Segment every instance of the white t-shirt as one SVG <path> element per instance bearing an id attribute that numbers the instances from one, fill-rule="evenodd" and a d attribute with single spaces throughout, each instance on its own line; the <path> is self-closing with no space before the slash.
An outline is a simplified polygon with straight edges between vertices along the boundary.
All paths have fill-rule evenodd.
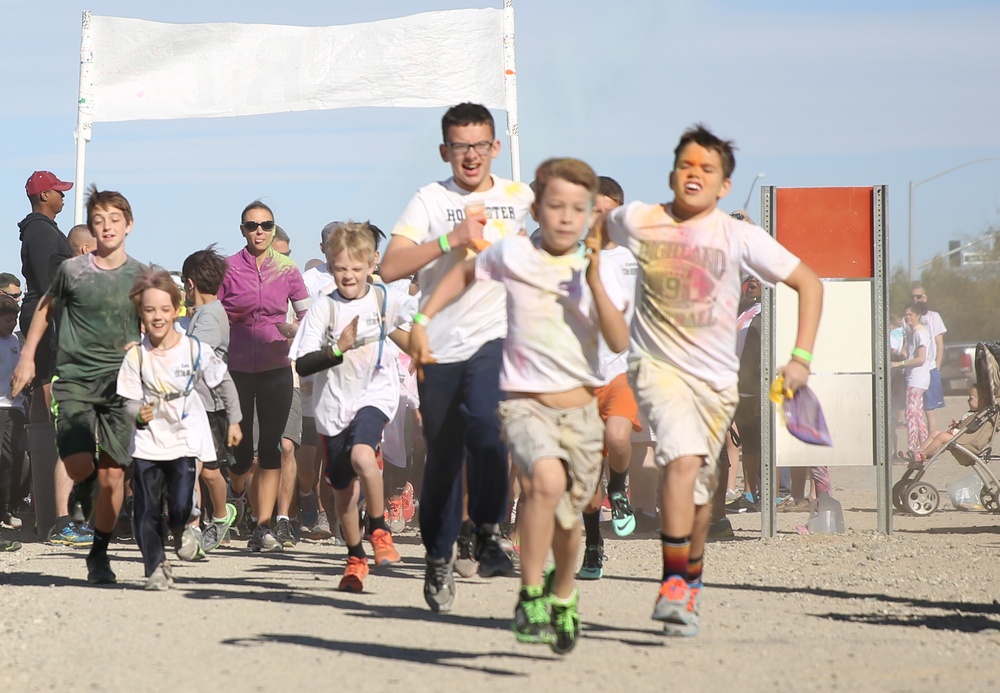
<path id="1" fill-rule="evenodd" d="M 20 342 L 17 336 L 13 333 L 5 337 L 0 337 L 0 408 L 4 409 L 15 408 L 23 411 L 25 398 L 23 392 L 15 398 L 11 398 L 11 382 L 12 376 L 20 357 Z"/>
<path id="2" fill-rule="evenodd" d="M 937 337 L 947 332 L 947 329 L 939 313 L 935 311 L 928 311 L 925 315 L 921 316 L 921 324 L 928 328 L 930 339 L 929 355 L 928 360 L 930 364 L 930 370 L 937 369 Z"/>
<path id="3" fill-rule="evenodd" d="M 598 387 L 603 384 L 599 374 L 598 351 L 598 334 L 593 297 L 584 277 L 589 261 L 583 253 L 583 247 L 569 255 L 553 256 L 534 247 L 528 237 L 517 235 L 503 240 L 480 253 L 476 262 L 476 279 L 493 279 L 503 284 L 507 293 L 506 305 L 509 327 L 507 338 L 503 341 L 503 362 L 500 377 L 500 389 L 507 392 L 548 393 L 564 392 L 580 386 Z"/>
<path id="4" fill-rule="evenodd" d="M 303 281 L 314 304 L 322 297 L 327 295 L 336 289 L 335 279 L 325 263 L 310 269 L 303 273 Z M 315 416 L 313 401 L 314 384 L 315 376 L 299 376 L 299 383 L 301 399 L 302 416 L 311 418 Z"/>
<path id="5" fill-rule="evenodd" d="M 785 281 L 798 265 L 800 260 L 759 227 L 735 219 L 718 209 L 703 218 L 682 223 L 674 220 L 663 205 L 635 201 L 611 210 L 607 218 L 607 233 L 611 240 L 630 249 L 638 262 L 636 312 L 631 324 L 632 352 L 667 362 L 701 380 L 718 391 L 737 384 L 739 363 L 736 354 L 736 313 L 741 293 L 741 277 L 747 270 L 768 283 Z"/>
<path id="6" fill-rule="evenodd" d="M 464 219 L 464 209 L 469 204 L 480 202 L 484 205 L 488 221 L 483 231 L 483 238 L 492 243 L 523 231 L 534 196 L 528 185 L 492 176 L 493 185 L 488 191 L 472 193 L 459 188 L 452 179 L 423 186 L 410 201 L 392 231 L 392 235 L 404 237 L 419 245 L 448 233 Z M 505 337 L 507 327 L 502 286 L 488 281 L 477 281 L 470 285 L 459 298 L 437 314 L 428 329 L 429 346 L 438 363 L 454 363 L 467 360 L 487 342 Z M 447 255 L 433 260 L 418 271 L 418 281 L 423 297 L 421 305 L 425 304 L 440 280 L 452 267 L 466 258 L 466 250 L 456 249 Z"/>
<path id="7" fill-rule="evenodd" d="M 919 346 L 923 346 L 925 350 L 925 360 L 923 364 L 906 368 L 906 381 L 907 387 L 923 389 L 928 389 L 930 384 L 930 373 L 934 363 L 930 355 L 932 348 L 933 340 L 927 328 L 919 324 L 916 329 L 910 332 L 907 338 L 907 360 L 916 358 Z"/>
<path id="8" fill-rule="evenodd" d="M 195 457 L 203 461 L 215 461 L 217 456 L 203 400 L 194 389 L 194 382 L 201 377 L 210 388 L 218 387 L 227 372 L 227 366 L 210 347 L 182 334 L 178 343 L 165 352 L 155 351 L 145 335 L 139 345 L 131 348 L 126 354 L 118 374 L 117 393 L 122 397 L 154 406 L 153 418 L 145 428 L 136 428 L 134 440 L 134 457 L 155 461 L 167 461 L 187 457 Z"/>
<path id="9" fill-rule="evenodd" d="M 626 324 L 630 324 L 634 313 L 636 278 L 638 267 L 636 260 L 629 249 L 618 245 L 614 248 L 601 250 L 599 270 L 601 281 L 609 298 L 616 309 L 623 312 Z M 617 376 L 627 371 L 628 350 L 618 353 L 612 351 L 599 331 L 599 361 L 601 378 L 606 385 Z"/>
<path id="10" fill-rule="evenodd" d="M 377 407 L 391 421 L 399 405 L 399 383 L 398 362 L 387 335 L 397 328 L 408 329 L 417 310 L 417 300 L 389 286 L 385 294 L 385 341 L 383 345 L 380 368 L 378 367 L 381 324 L 383 285 L 369 286 L 365 295 L 355 300 L 346 300 L 337 292 L 324 299 L 314 301 L 302 322 L 292 346 L 290 358 L 297 359 L 304 355 L 318 351 L 339 338 L 344 328 L 358 315 L 356 347 L 346 351 L 341 364 L 315 374 L 313 402 L 317 431 L 326 436 L 334 436 L 344 431 L 364 406 Z"/>

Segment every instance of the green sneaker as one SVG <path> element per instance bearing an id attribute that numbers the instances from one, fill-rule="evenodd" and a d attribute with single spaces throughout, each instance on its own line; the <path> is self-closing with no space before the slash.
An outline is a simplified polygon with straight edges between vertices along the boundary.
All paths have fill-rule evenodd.
<path id="1" fill-rule="evenodd" d="M 569 653 L 575 646 L 581 630 L 581 621 L 577 607 L 579 599 L 579 591 L 575 588 L 572 595 L 567 600 L 562 600 L 553 595 L 548 598 L 551 608 L 551 623 L 555 636 L 549 643 L 553 652 L 562 655 Z"/>
<path id="2" fill-rule="evenodd" d="M 549 601 L 542 586 L 536 585 L 522 587 L 514 613 L 512 628 L 518 641 L 524 643 L 551 643 L 554 639 L 548 605 Z"/>

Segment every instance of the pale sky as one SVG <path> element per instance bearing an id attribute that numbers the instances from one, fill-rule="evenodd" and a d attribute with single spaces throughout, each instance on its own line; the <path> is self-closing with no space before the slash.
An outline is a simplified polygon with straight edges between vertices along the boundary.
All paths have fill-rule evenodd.
<path id="1" fill-rule="evenodd" d="M 916 263 L 945 250 L 949 239 L 971 239 L 1000 224 L 1000 58 L 1000 7 L 994 2 L 769 2 L 633 0 L 611 3 L 588 0 L 515 0 L 522 179 L 531 180 L 535 166 L 549 156 L 575 155 L 623 184 L 627 200 L 668 201 L 667 179 L 677 138 L 686 127 L 700 121 L 739 146 L 731 195 L 719 204 L 727 211 L 741 207 L 758 172 L 762 184 L 783 187 L 888 185 L 891 261 L 906 264 L 909 185 L 969 161 L 996 157 L 920 185 L 915 195 Z M 293 256 L 300 265 L 318 254 L 319 230 L 332 219 L 370 219 L 388 232 L 417 187 L 450 174 L 437 155 L 442 109 L 380 109 L 364 108 L 232 118 L 96 123 L 88 150 L 86 184 L 122 191 L 132 204 L 137 222 L 127 249 L 137 259 L 177 269 L 187 254 L 217 241 L 228 254 L 242 247 L 238 215 L 247 202 L 263 198 L 292 238 Z M 0 0 L 7 30 L 0 46 L 5 104 L 0 114 L 0 271 L 20 272 L 18 223 L 30 210 L 22 186 L 33 169 L 46 169 L 73 181 L 81 12 L 178 23 L 229 22 L 320 26 L 373 21 L 433 10 L 501 6 L 500 0 L 387 0 L 376 3 L 219 1 L 157 3 Z M 493 171 L 510 175 L 503 111 L 495 113 L 504 150 Z M 73 190 L 57 222 L 65 232 L 73 225 Z M 759 219 L 759 191 L 755 187 L 748 209 Z"/>

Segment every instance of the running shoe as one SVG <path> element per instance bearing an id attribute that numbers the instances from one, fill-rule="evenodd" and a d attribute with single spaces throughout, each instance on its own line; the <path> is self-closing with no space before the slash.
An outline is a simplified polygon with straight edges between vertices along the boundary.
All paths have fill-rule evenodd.
<path id="1" fill-rule="evenodd" d="M 126 540 L 133 538 L 133 507 L 134 505 L 133 496 L 129 495 L 124 499 L 122 507 L 116 522 L 114 533 L 117 539 Z"/>
<path id="2" fill-rule="evenodd" d="M 374 550 L 374 561 L 375 565 L 381 566 L 399 562 L 401 558 L 394 545 L 391 533 L 383 529 L 375 529 L 371 534 L 370 540 Z"/>
<path id="3" fill-rule="evenodd" d="M 227 535 L 229 529 L 237 517 L 237 511 L 236 506 L 230 503 L 226 503 L 226 518 L 223 522 L 211 521 L 202 532 L 201 541 L 202 550 L 206 553 L 210 552 L 216 548 L 223 542 Z"/>
<path id="4" fill-rule="evenodd" d="M 278 540 L 284 548 L 293 548 L 297 543 L 291 523 L 288 518 L 279 518 L 275 524 L 275 533 Z"/>
<path id="5" fill-rule="evenodd" d="M 359 593 L 363 591 L 363 582 L 369 573 L 369 569 L 367 558 L 361 558 L 353 556 L 347 556 L 347 563 L 344 574 L 338 586 L 339 591 Z"/>
<path id="6" fill-rule="evenodd" d="M 87 531 L 86 525 L 79 525 L 71 520 L 59 527 L 54 527 L 49 536 L 49 542 L 55 544 L 64 545 L 78 548 L 89 547 L 93 544 L 93 531 Z"/>
<path id="7" fill-rule="evenodd" d="M 475 550 L 475 536 L 474 527 L 471 520 L 465 520 L 462 525 L 457 540 L 457 558 L 454 565 L 454 569 L 457 574 L 462 577 L 467 578 L 474 576 L 478 570 L 479 566 L 474 556 Z"/>
<path id="8" fill-rule="evenodd" d="M 603 562 L 605 555 L 602 547 L 598 545 L 586 547 L 584 554 L 582 565 L 576 577 L 581 580 L 597 580 L 603 578 Z"/>
<path id="9" fill-rule="evenodd" d="M 709 523 L 707 538 L 713 540 L 735 537 L 735 534 L 730 521 L 727 517 L 723 517 L 718 520 L 713 521 Z"/>
<path id="10" fill-rule="evenodd" d="M 173 585 L 173 579 L 172 572 L 168 563 L 164 561 L 154 569 L 153 573 L 148 577 L 143 588 L 148 591 L 164 591 L 170 589 Z"/>
<path id="11" fill-rule="evenodd" d="M 248 548 L 253 552 L 261 552 L 265 553 L 282 552 L 283 548 L 276 535 L 270 527 L 261 527 L 259 526 L 254 529 L 248 542 Z"/>
<path id="12" fill-rule="evenodd" d="M 425 600 L 432 611 L 437 612 L 446 612 L 450 611 L 455 599 L 456 589 L 453 574 L 454 553 L 450 559 L 427 556 L 423 591 Z"/>
<path id="13" fill-rule="evenodd" d="M 613 528 L 616 534 L 621 537 L 625 537 L 630 535 L 634 532 L 636 525 L 636 519 L 627 494 L 623 492 L 614 492 L 609 495 L 611 507 Z"/>
<path id="14" fill-rule="evenodd" d="M 410 522 L 413 518 L 416 508 L 416 504 L 414 500 L 414 490 L 411 483 L 407 482 L 400 494 L 402 515 L 405 522 Z"/>
<path id="15" fill-rule="evenodd" d="M 479 564 L 479 575 L 483 577 L 504 576 L 513 573 L 513 565 L 510 555 L 504 551 L 500 544 L 496 525 L 484 525 L 477 537 L 475 553 L 475 557 Z"/>
<path id="16" fill-rule="evenodd" d="M 111 568 L 109 557 L 105 554 L 101 556 L 88 556 L 86 560 L 88 571 L 87 581 L 91 584 L 116 584 L 116 576 Z"/>
<path id="17" fill-rule="evenodd" d="M 314 491 L 307 494 L 299 494 L 299 504 L 300 508 L 299 523 L 300 531 L 304 528 L 312 528 L 315 524 L 318 518 L 319 509 L 318 500 Z M 302 532 L 303 537 L 307 532 Z"/>
<path id="18" fill-rule="evenodd" d="M 549 600 L 542 585 L 538 585 L 522 587 L 519 593 L 519 598 L 515 608 L 512 623 L 512 629 L 519 642 L 532 644 L 553 642 L 555 636 L 551 623 L 551 617 L 549 609 Z"/>
<path id="19" fill-rule="evenodd" d="M 389 530 L 393 533 L 401 532 L 405 527 L 406 522 L 403 516 L 402 509 L 402 500 L 396 500 L 388 499 L 386 505 L 386 510 L 384 514 L 384 518 L 389 527 Z"/>
<path id="20" fill-rule="evenodd" d="M 184 561 L 194 561 L 205 557 L 205 553 L 202 548 L 202 534 L 201 530 L 190 525 L 185 525 L 176 541 L 175 548 L 178 558 Z"/>
<path id="21" fill-rule="evenodd" d="M 653 620 L 662 621 L 665 635 L 674 636 L 684 636 L 688 637 L 697 635 L 700 630 L 700 616 L 698 612 L 700 585 L 694 588 L 687 583 L 685 579 L 679 576 L 673 576 L 662 583 L 652 616 Z"/>
<path id="22" fill-rule="evenodd" d="M 565 655 L 574 649 L 581 630 L 581 620 L 578 610 L 579 590 L 575 588 L 569 599 L 563 600 L 553 595 L 549 595 L 549 603 L 551 611 L 551 623 L 554 633 L 554 637 L 549 644 L 553 652 L 561 655 Z"/>
<path id="23" fill-rule="evenodd" d="M 331 527 L 326 511 L 319 511 L 316 522 L 313 526 L 312 531 L 307 537 L 311 540 L 324 540 L 333 537 L 333 533 Z"/>
<path id="24" fill-rule="evenodd" d="M 4 526 L 11 529 L 21 529 L 23 525 L 22 520 L 12 513 L 4 513 L 0 522 Z"/>
<path id="25" fill-rule="evenodd" d="M 0 552 L 13 552 L 18 550 L 22 548 L 21 542 L 13 540 L 0 539 Z"/>

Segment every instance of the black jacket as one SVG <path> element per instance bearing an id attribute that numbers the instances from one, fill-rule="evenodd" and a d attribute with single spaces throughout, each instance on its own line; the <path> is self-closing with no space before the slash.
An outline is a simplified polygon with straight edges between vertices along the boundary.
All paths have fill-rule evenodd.
<path id="1" fill-rule="evenodd" d="M 71 256 L 71 250 L 67 238 L 60 230 L 53 220 L 41 213 L 33 212 L 19 223 L 21 246 L 22 274 L 26 281 L 20 317 L 20 325 L 22 332 L 26 334 L 37 305 L 41 298 L 49 289 L 59 265 Z"/>

